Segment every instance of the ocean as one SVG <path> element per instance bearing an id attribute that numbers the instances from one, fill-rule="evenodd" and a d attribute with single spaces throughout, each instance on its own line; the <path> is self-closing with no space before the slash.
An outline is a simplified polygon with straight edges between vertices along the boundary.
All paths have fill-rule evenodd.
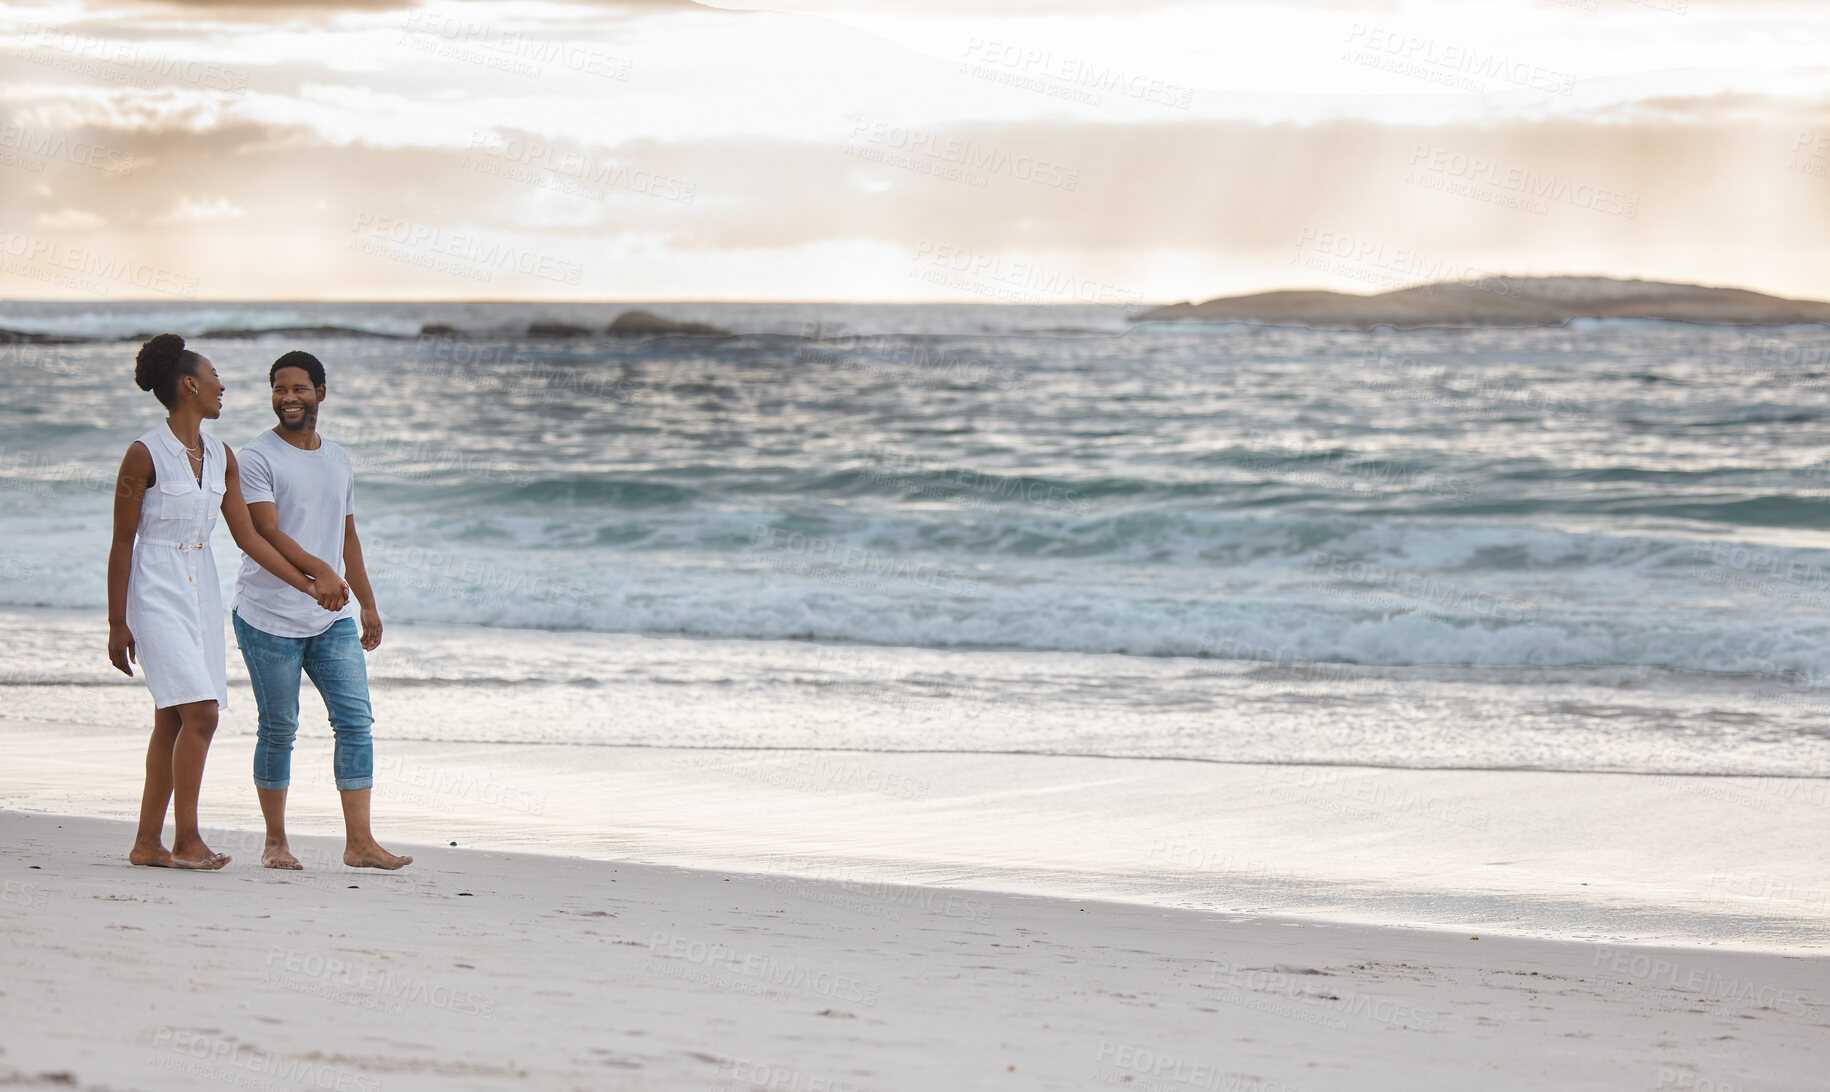
<path id="1" fill-rule="evenodd" d="M 1830 777 L 1830 329 L 1594 320 L 1556 329 L 1326 330 L 1126 323 L 1122 307 L 805 304 L 27 303 L 0 303 L 0 328 L 105 339 L 62 345 L 0 344 L 8 395 L 0 409 L 1 702 L 39 720 L 144 725 L 145 691 L 106 666 L 102 614 L 112 479 L 125 446 L 163 416 L 130 379 L 137 341 L 107 340 L 176 329 L 213 360 L 229 387 L 215 432 L 235 448 L 271 424 L 265 368 L 293 347 L 320 355 L 330 378 L 319 426 L 356 464 L 358 524 L 390 640 L 369 661 L 377 695 L 405 738 L 448 742 L 1062 755 L 1409 768 Z M 604 325 L 631 306 L 732 330 L 733 337 L 606 338 Z M 344 327 L 378 336 L 254 334 L 282 326 Z M 529 339 L 531 323 L 576 324 L 587 336 Z M 215 546 L 226 590 L 238 555 L 221 529 Z"/>

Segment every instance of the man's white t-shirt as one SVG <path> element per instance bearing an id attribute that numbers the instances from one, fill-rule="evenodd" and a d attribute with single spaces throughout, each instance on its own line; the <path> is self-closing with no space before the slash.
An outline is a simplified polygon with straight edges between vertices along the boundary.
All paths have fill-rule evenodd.
<path id="1" fill-rule="evenodd" d="M 241 489 L 246 503 L 272 502 L 277 507 L 278 529 L 308 552 L 334 566 L 337 578 L 342 578 L 345 517 L 354 514 L 354 480 L 352 464 L 342 447 L 320 436 L 318 449 L 306 451 L 295 447 L 270 430 L 256 436 L 237 452 Z M 356 617 L 358 606 L 353 597 L 340 612 L 327 612 L 313 598 L 293 588 L 246 556 L 238 573 L 233 609 L 246 623 L 263 632 L 277 636 L 300 638 L 319 635 L 341 618 Z"/>

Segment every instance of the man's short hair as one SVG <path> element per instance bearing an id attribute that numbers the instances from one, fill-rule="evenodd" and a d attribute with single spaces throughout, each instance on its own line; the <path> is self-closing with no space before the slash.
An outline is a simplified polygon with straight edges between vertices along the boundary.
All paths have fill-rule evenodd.
<path id="1" fill-rule="evenodd" d="M 294 350 L 286 353 L 277 359 L 270 368 L 269 377 L 270 386 L 277 371 L 291 367 L 301 368 L 306 371 L 314 387 L 321 387 L 326 385 L 325 371 L 322 364 L 313 354 L 300 350 Z"/>

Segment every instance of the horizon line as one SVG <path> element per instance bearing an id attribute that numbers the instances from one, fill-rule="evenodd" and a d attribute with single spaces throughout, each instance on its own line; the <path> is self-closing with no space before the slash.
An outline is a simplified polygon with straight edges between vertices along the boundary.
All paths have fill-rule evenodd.
<path id="1" fill-rule="evenodd" d="M 1288 292 L 1315 292 L 1367 299 L 1434 285 L 1477 284 L 1498 280 L 1593 279 L 1749 292 L 1794 302 L 1830 302 L 1816 297 L 1782 295 L 1740 285 L 1660 280 L 1645 277 L 1587 273 L 1525 274 L 1496 273 L 1485 277 L 1450 280 L 1422 280 L 1366 293 L 1333 288 L 1309 286 L 1273 287 L 1216 296 L 1191 296 L 1177 300 L 1118 302 L 1076 301 L 1002 301 L 990 300 L 780 297 L 776 298 L 728 297 L 567 298 L 563 297 L 339 297 L 233 296 L 178 299 L 169 296 L 80 299 L 36 297 L 0 297 L 0 304 L 63 304 L 220 303 L 253 304 L 299 303 L 306 304 L 499 304 L 634 305 L 685 304 L 955 306 L 984 307 L 1074 307 L 1151 308 Z"/>

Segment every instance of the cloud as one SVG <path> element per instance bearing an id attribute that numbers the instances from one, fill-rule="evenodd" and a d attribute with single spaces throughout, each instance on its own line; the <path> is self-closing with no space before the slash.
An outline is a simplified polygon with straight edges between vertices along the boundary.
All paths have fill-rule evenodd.
<path id="1" fill-rule="evenodd" d="M 260 0 L 253 2 L 238 0 L 134 0 L 130 3 L 106 5 L 116 13 L 126 11 L 140 18 L 188 19 L 204 13 L 213 20 L 258 22 L 280 22 L 350 13 L 402 10 L 425 6 L 425 0 Z M 646 11 L 661 10 L 685 10 L 707 6 L 688 0 L 551 0 L 555 3 L 593 9 Z M 447 4 L 486 6 L 496 5 L 500 0 L 443 0 Z M 99 5 L 90 5 L 88 10 L 99 13 L 105 9 Z"/>
<path id="2" fill-rule="evenodd" d="M 53 232 L 76 231 L 85 231 L 103 227 L 107 222 L 103 217 L 91 211 L 73 208 L 61 208 L 54 211 L 42 212 L 33 218 L 33 225 L 41 230 Z"/>
<path id="3" fill-rule="evenodd" d="M 1768 123 L 1777 118 L 1786 118 L 1806 127 L 1830 126 L 1830 100 L 1797 98 L 1757 92 L 1723 92 L 1711 95 L 1667 95 L 1634 99 L 1616 104 L 1602 116 L 1603 120 L 1644 125 L 1701 124 L 1723 125 Z"/>
<path id="4" fill-rule="evenodd" d="M 918 253 L 1036 262 L 1155 300 L 1297 285 L 1373 291 L 1447 263 L 1524 273 L 1575 271 L 1736 282 L 1793 295 L 1830 295 L 1830 275 L 1802 242 L 1830 237 L 1822 136 L 1830 133 L 1830 91 L 1808 47 L 1823 28 L 1767 7 L 1711 8 L 1683 21 L 1645 10 L 1506 7 L 1521 56 L 1590 75 L 1567 95 L 1508 83 L 1491 94 L 1448 93 L 1433 76 L 1466 75 L 1452 58 L 1498 34 L 1459 10 L 1358 18 L 1378 4 L 1278 9 L 1224 1 L 1131 11 L 1099 2 L 1009 3 L 946 16 L 837 4 L 829 17 L 731 15 L 690 4 L 281 4 L 230 17 L 223 8 L 176 1 L 96 8 L 0 45 L 0 177 L 7 199 L 2 229 L 29 229 L 161 260 L 214 295 L 766 295 L 772 292 L 933 296 L 935 285 L 910 279 Z M 1360 24 L 1401 29 L 1421 77 L 1347 56 L 1395 40 Z M 1630 71 L 1611 43 L 1645 38 L 1652 30 L 1667 68 Z M 532 255 L 534 273 L 477 278 L 480 253 Z M 1756 70 L 1763 34 L 1790 29 L 1778 62 Z M 1080 77 L 1110 70 L 1138 78 L 1092 95 Z M 1009 63 L 981 37 L 991 33 L 1024 46 Z M 28 275 L 0 286 L 29 296 L 49 280 Z M 1113 38 L 1117 26 L 1150 28 L 1158 37 Z"/>
<path id="5" fill-rule="evenodd" d="M 184 195 L 171 211 L 154 217 L 148 222 L 155 225 L 180 224 L 201 224 L 219 221 L 239 219 L 246 215 L 245 209 L 221 196 L 208 201 L 200 201 Z"/>
<path id="6" fill-rule="evenodd" d="M 1830 186 L 1794 123 L 1675 122 L 1639 128 L 1625 141 L 1619 125 L 1565 119 L 1494 126 L 1409 127 L 1350 121 L 1311 126 L 1200 122 L 1144 126 L 976 124 L 915 130 L 861 117 L 836 141 L 628 141 L 613 146 L 552 140 L 522 129 L 486 130 L 466 149 L 327 144 L 306 128 L 236 123 L 205 129 L 79 128 L 69 139 L 129 150 L 139 166 L 127 177 L 60 160 L 46 164 L 44 194 L 18 194 L 17 212 L 73 230 L 98 226 L 65 210 L 88 209 L 119 248 L 185 256 L 207 295 L 258 284 L 275 296 L 321 296 L 338 284 L 394 285 L 395 294 L 470 295 L 474 286 L 414 264 L 414 254 L 366 255 L 350 248 L 382 223 L 435 249 L 457 239 L 503 243 L 584 267 L 578 284 L 527 283 L 530 294 L 627 293 L 642 274 L 607 257 L 637 245 L 658 264 L 749 265 L 757 253 L 814 254 L 824 247 L 876 255 L 877 269 L 830 271 L 834 295 L 856 277 L 894 281 L 924 246 L 977 255 L 1040 255 L 1155 300 L 1297 284 L 1374 291 L 1433 260 L 1518 273 L 1578 271 L 1737 283 L 1793 295 L 1830 296 L 1830 283 L 1798 239 L 1830 237 Z M 657 285 L 652 295 L 692 295 L 685 283 Z M 283 270 L 271 269 L 272 242 L 291 256 Z M 1800 117 L 1817 117 L 1825 104 L 1807 104 Z"/>

